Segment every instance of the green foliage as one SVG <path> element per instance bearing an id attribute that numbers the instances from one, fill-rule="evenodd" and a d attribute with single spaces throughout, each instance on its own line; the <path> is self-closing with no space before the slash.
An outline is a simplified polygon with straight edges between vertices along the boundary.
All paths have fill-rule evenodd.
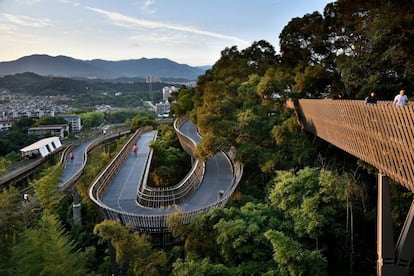
<path id="1" fill-rule="evenodd" d="M 205 256 L 215 260 L 219 254 L 216 242 L 217 231 L 214 228 L 214 224 L 218 222 L 220 211 L 215 209 L 216 215 L 210 215 L 203 213 L 196 217 L 188 224 L 182 224 L 185 214 L 180 211 L 175 212 L 169 215 L 167 218 L 168 227 L 174 237 L 178 238 L 184 242 L 184 255 L 197 258 L 197 256 Z"/>
<path id="2" fill-rule="evenodd" d="M 234 208 L 226 209 L 223 216 L 214 227 L 218 233 L 216 241 L 220 247 L 220 251 L 227 265 L 236 266 L 248 262 L 255 263 L 252 273 L 256 271 L 266 272 L 272 265 L 269 258 L 271 254 L 271 247 L 263 235 L 266 230 L 277 227 L 278 219 L 278 214 L 273 212 L 267 204 L 256 204 L 248 203 L 239 209 Z"/>
<path id="3" fill-rule="evenodd" d="M 121 110 L 109 112 L 105 112 L 104 115 L 104 120 L 109 123 L 111 124 L 122 123 L 126 122 L 128 120 L 132 119 L 139 114 L 144 113 L 141 111 L 129 109 L 124 109 L 126 110 Z"/>
<path id="4" fill-rule="evenodd" d="M 146 237 L 121 225 L 118 222 L 106 220 L 95 226 L 94 233 L 103 239 L 109 240 L 114 247 L 115 248 L 116 260 L 119 265 L 128 264 L 129 272 L 135 275 L 165 275 L 167 258 L 164 252 L 153 250 L 149 241 Z"/>
<path id="5" fill-rule="evenodd" d="M 319 251 L 312 251 L 304 249 L 301 244 L 291 239 L 279 231 L 270 230 L 265 233 L 266 238 L 269 239 L 273 246 L 274 250 L 273 258 L 278 264 L 278 269 L 274 272 L 278 275 L 327 275 L 327 262 L 326 260 Z"/>
<path id="6" fill-rule="evenodd" d="M 19 208 L 19 204 L 23 201 L 17 189 L 13 187 L 9 187 L 11 188 L 3 190 L 0 194 L 0 251 L 2 252 L 0 255 L 0 274 L 4 275 L 6 270 L 10 265 L 9 260 L 12 254 L 11 249 L 16 244 L 17 234 L 21 231 L 23 227 L 20 213 Z"/>
<path id="7" fill-rule="evenodd" d="M 68 124 L 68 123 L 63 117 L 55 116 L 57 117 L 48 116 L 44 116 L 37 120 L 35 125 L 39 126 L 40 125 L 47 125 L 64 124 Z"/>
<path id="8" fill-rule="evenodd" d="M 141 127 L 148 126 L 154 126 L 156 125 L 156 121 L 154 116 L 147 115 L 147 116 L 138 115 L 134 117 L 131 126 L 131 131 L 134 132 L 139 128 Z"/>
<path id="9" fill-rule="evenodd" d="M 14 163 L 12 162 L 16 162 L 22 160 L 22 156 L 19 153 L 15 152 L 11 152 L 9 153 L 5 156 L 5 159 L 9 160 L 7 161 Z"/>
<path id="10" fill-rule="evenodd" d="M 215 275 L 219 276 L 234 275 L 240 275 L 241 270 L 237 269 L 231 269 L 226 267 L 222 264 L 214 264 L 210 262 L 207 258 L 200 260 L 189 259 L 183 260 L 179 258 L 173 265 L 173 271 L 172 275 L 179 276 L 196 276 L 211 275 L 211 276 Z"/>
<path id="11" fill-rule="evenodd" d="M 191 169 L 191 163 L 190 156 L 184 151 L 182 149 L 179 143 L 178 138 L 172 126 L 168 125 L 159 125 L 159 137 L 154 141 L 150 143 L 150 147 L 153 151 L 153 157 L 151 162 L 150 171 L 149 185 L 160 187 L 166 187 L 178 184 Z"/>
<path id="12" fill-rule="evenodd" d="M 62 227 L 55 216 L 45 211 L 39 223 L 35 228 L 25 230 L 20 241 L 13 249 L 13 255 L 12 259 L 14 264 L 11 274 L 14 275 L 86 275 L 85 263 L 92 252 L 88 250 L 83 253 L 75 251 L 75 245 L 69 240 Z"/>
<path id="13" fill-rule="evenodd" d="M 27 133 L 28 129 L 34 125 L 35 121 L 30 118 L 20 118 L 16 123 L 12 125 L 10 131 L 0 135 L 0 156 L 4 156 L 12 152 L 19 152 L 20 149 L 34 142 L 38 139 L 36 135 L 28 135 Z"/>
<path id="14" fill-rule="evenodd" d="M 14 163 L 19 161 L 22 160 L 22 156 L 16 152 L 13 151 L 8 153 L 3 157 L 4 156 L 0 156 L 0 176 L 6 174 L 7 172 L 7 167 Z"/>
<path id="15" fill-rule="evenodd" d="M 179 92 L 173 92 L 172 95 L 172 99 L 169 100 L 172 102 L 171 109 L 172 113 L 176 115 L 176 117 L 179 117 L 186 114 L 188 112 L 192 110 L 194 106 L 193 98 L 194 94 L 194 89 L 183 86 L 177 91 Z"/>
<path id="16" fill-rule="evenodd" d="M 33 186 L 35 195 L 40 208 L 45 209 L 51 211 L 58 205 L 61 195 L 57 183 L 58 185 L 60 175 L 62 172 L 63 168 L 60 167 L 60 163 L 56 165 L 48 168 L 41 172 L 41 177 L 33 182 Z"/>
<path id="17" fill-rule="evenodd" d="M 82 123 L 83 127 L 87 128 L 96 127 L 100 125 L 104 122 L 104 113 L 99 111 L 94 111 L 92 112 L 88 112 L 79 114 L 79 115 L 81 118 Z"/>
<path id="18" fill-rule="evenodd" d="M 224 49 L 219 60 L 198 80 L 195 88 L 181 87 L 178 93 L 172 95 L 172 112 L 178 116 L 189 112 L 203 137 L 196 154 L 203 159 L 213 156 L 216 151 L 236 147 L 238 160 L 244 164 L 244 178 L 233 202 L 238 208 L 215 209 L 194 219 L 190 224 L 181 225 L 181 213 L 172 214 L 168 219 L 170 229 L 174 236 L 183 240 L 183 248 L 171 259 L 173 275 L 321 275 L 336 273 L 343 275 L 355 273 L 372 275 L 375 265 L 375 249 L 372 236 L 375 226 L 375 196 L 369 198 L 372 184 L 369 175 L 359 181 L 357 173 L 347 173 L 355 164 L 341 153 L 319 148 L 320 161 L 330 156 L 329 164 L 322 163 L 324 169 L 316 169 L 318 140 L 311 142 L 299 126 L 294 114 L 284 107 L 286 98 L 337 96 L 361 99 L 370 90 L 375 90 L 380 99 L 389 99 L 401 88 L 412 89 L 414 80 L 413 35 L 413 7 L 409 2 L 387 1 L 382 2 L 341 0 L 327 5 L 323 15 L 316 12 L 292 19 L 280 34 L 281 55 L 277 55 L 272 46 L 265 41 L 254 42 L 250 47 L 240 51 L 234 46 Z M 26 87 L 17 89 L 42 94 L 57 88 L 71 92 L 77 105 L 82 106 L 115 102 L 135 108 L 142 105 L 142 99 L 149 96 L 147 83 L 139 90 L 135 84 L 108 84 L 100 81 L 92 83 L 84 82 L 74 90 L 71 81 L 58 79 L 49 82 L 35 74 L 21 74 Z M 146 273 L 164 274 L 168 272 L 164 253 L 152 250 L 147 239 L 113 222 L 105 222 L 94 229 L 99 236 L 111 241 L 115 247 L 119 264 L 129 263 L 130 272 L 138 275 Z M 170 129 L 160 129 L 162 139 L 153 144 L 157 166 L 155 182 L 162 186 L 180 181 L 173 178 L 184 165 L 181 152 L 173 147 L 177 142 Z M 34 224 L 28 211 L 10 216 L 16 209 L 15 193 L 11 190 L 10 201 L 6 200 L 0 218 L 6 218 L 0 244 L 6 263 L 11 254 L 10 246 L 14 244 L 16 229 L 10 227 L 11 222 L 22 230 Z M 121 113 L 84 113 L 83 124 L 88 127 L 97 126 L 105 120 L 119 122 L 134 115 L 131 130 L 148 125 L 156 125 L 153 117 L 131 112 Z M 13 127 L 9 136 L 0 136 L 0 155 L 15 151 L 30 141 L 25 132 L 34 122 L 25 118 Z M 36 194 L 43 208 L 52 209 L 56 206 L 53 172 L 39 182 Z M 80 190 L 83 198 L 87 201 L 87 186 L 102 168 L 92 163 L 84 176 Z M 401 212 L 411 200 L 412 193 L 405 193 L 393 210 L 399 227 L 402 222 Z M 95 160 L 109 161 L 111 154 L 106 150 L 95 153 Z M 17 88 L 18 82 L 13 77 L 0 78 L 0 86 L 5 87 L 4 80 Z M 392 189 L 392 198 L 399 198 L 401 191 Z M 327 171 L 328 166 L 335 166 L 341 173 Z M 33 257 L 43 261 L 41 254 L 33 251 Z M 33 264 L 33 270 L 40 271 L 41 265 Z M 114 96 L 115 91 L 123 92 L 122 96 Z M 27 217 L 19 224 L 18 216 Z M 351 221 L 359 221 L 353 227 Z"/>
<path id="19" fill-rule="evenodd" d="M 292 220 L 294 224 L 294 230 L 297 236 L 301 237 L 305 235 L 316 240 L 323 235 L 329 228 L 333 226 L 334 215 L 336 212 L 335 206 L 344 206 L 344 202 L 338 204 L 346 198 L 338 196 L 344 193 L 344 183 L 337 177 L 328 171 L 306 168 L 299 171 L 296 175 L 288 171 L 279 172 L 275 180 L 275 186 L 270 192 L 269 198 L 272 205 L 282 210 L 288 220 Z M 335 192 L 331 189 L 342 189 Z"/>

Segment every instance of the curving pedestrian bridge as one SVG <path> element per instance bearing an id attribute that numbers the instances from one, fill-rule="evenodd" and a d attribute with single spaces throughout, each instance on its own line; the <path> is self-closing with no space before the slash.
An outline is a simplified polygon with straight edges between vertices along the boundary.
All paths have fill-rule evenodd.
<path id="1" fill-rule="evenodd" d="M 376 104 L 366 104 L 362 101 L 351 100 L 307 99 L 301 99 L 293 103 L 292 100 L 287 104 L 294 108 L 301 124 L 304 129 L 323 139 L 341 149 L 373 166 L 378 170 L 377 237 L 377 275 L 410 275 L 410 266 L 414 256 L 414 200 L 409 210 L 397 242 L 394 242 L 388 179 L 392 179 L 414 193 L 414 105 L 410 104 L 402 107 L 396 107 L 390 102 L 380 102 Z"/>
<path id="2" fill-rule="evenodd" d="M 156 138 L 156 132 L 150 128 L 141 128 L 135 133 L 118 154 L 99 175 L 89 188 L 89 196 L 98 208 L 100 214 L 103 219 L 116 220 L 125 225 L 131 225 L 140 232 L 149 233 L 169 233 L 167 222 L 168 215 L 174 212 L 179 212 L 182 223 L 188 223 L 195 216 L 203 212 L 207 212 L 214 207 L 222 207 L 226 204 L 236 188 L 242 176 L 243 168 L 240 163 L 234 161 L 234 151 L 226 152 L 218 152 L 205 162 L 194 157 L 194 152 L 198 143 L 201 139 L 197 132 L 196 126 L 185 116 L 174 121 L 174 127 L 183 149 L 192 156 L 192 168 L 183 180 L 171 187 L 165 188 L 154 188 L 147 185 L 148 170 L 150 165 L 152 152 L 148 144 Z M 138 153 L 134 154 L 131 148 L 135 144 L 139 147 Z"/>

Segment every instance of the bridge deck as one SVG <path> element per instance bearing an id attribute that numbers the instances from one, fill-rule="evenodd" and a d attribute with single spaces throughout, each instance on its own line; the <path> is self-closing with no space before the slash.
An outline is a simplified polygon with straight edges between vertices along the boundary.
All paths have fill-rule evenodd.
<path id="1" fill-rule="evenodd" d="M 139 152 L 136 158 L 132 152 L 103 197 L 102 202 L 109 207 L 119 211 L 124 211 L 130 213 L 148 215 L 167 214 L 176 210 L 176 206 L 166 209 L 148 208 L 139 206 L 136 200 L 137 192 L 144 169 L 145 164 L 149 154 L 149 149 L 148 144 L 153 138 L 153 131 L 142 136 L 138 141 Z M 233 182 L 233 176 L 232 165 L 229 159 L 223 153 L 219 153 L 206 162 L 206 173 L 200 186 L 187 201 L 177 207 L 184 211 L 193 211 L 215 203 L 217 200 L 219 191 L 225 191 L 230 188 Z M 198 143 L 200 139 L 197 133 L 195 125 L 188 121 L 179 130 Z"/>
<path id="2" fill-rule="evenodd" d="M 93 139 L 86 141 L 78 146 L 75 147 L 72 151 L 74 154 L 74 158 L 70 160 L 69 154 L 67 155 L 63 172 L 61 175 L 59 180 L 58 187 L 62 187 L 64 184 L 66 182 L 74 176 L 78 171 L 82 169 L 85 161 L 85 152 L 90 144 L 93 143 Z"/>
<path id="3" fill-rule="evenodd" d="M 363 101 L 349 100 L 330 100 L 300 99 L 296 108 L 300 120 L 305 129 L 334 145 L 374 166 L 394 180 L 414 192 L 414 104 L 401 107 L 397 107 L 388 102 L 379 102 L 375 105 L 367 104 Z"/>
<path id="4" fill-rule="evenodd" d="M 390 102 L 380 102 L 376 104 L 366 104 L 362 101 L 348 100 L 322 100 L 300 99 L 295 107 L 299 120 L 305 129 L 341 149 L 374 166 L 379 170 L 378 179 L 377 228 L 377 275 L 390 276 L 411 275 L 412 269 L 411 263 L 414 256 L 414 200 L 412 203 L 396 244 L 394 241 L 393 224 L 388 177 L 414 192 L 414 105 L 410 104 L 402 107 L 396 107 Z"/>

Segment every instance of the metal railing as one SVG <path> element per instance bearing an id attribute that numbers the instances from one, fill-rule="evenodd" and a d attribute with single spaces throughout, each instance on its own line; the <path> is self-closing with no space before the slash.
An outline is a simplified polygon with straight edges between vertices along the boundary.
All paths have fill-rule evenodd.
<path id="1" fill-rule="evenodd" d="M 164 233 L 169 232 L 167 221 L 168 214 L 163 214 L 151 215 L 130 213 L 128 212 L 116 210 L 105 205 L 101 200 L 106 191 L 123 163 L 123 157 L 125 148 L 130 148 L 132 144 L 132 140 L 136 141 L 137 138 L 146 130 L 140 129 L 136 133 L 120 152 L 100 174 L 91 185 L 89 189 L 89 196 L 94 203 L 98 208 L 99 213 L 103 219 L 115 220 L 125 225 L 129 224 L 133 226 L 140 232 L 153 233 Z M 233 181 L 229 187 L 217 201 L 211 204 L 198 209 L 187 212 L 180 212 L 180 218 L 182 223 L 188 223 L 201 212 L 208 212 L 211 208 L 218 207 L 224 207 L 233 193 L 241 179 L 243 171 L 243 167 L 241 163 L 234 161 L 234 150 L 232 150 L 226 154 L 233 164 Z"/>
<path id="2" fill-rule="evenodd" d="M 130 133 L 130 130 L 120 131 L 115 133 L 111 133 L 104 135 L 102 135 L 95 139 L 88 145 L 83 154 L 83 161 L 82 165 L 76 173 L 69 179 L 62 184 L 59 187 L 62 192 L 66 193 L 71 191 L 79 180 L 88 161 L 88 156 L 89 152 L 99 145 L 106 142 L 106 141 L 114 139 L 124 135 Z M 61 163 L 63 167 L 67 159 L 67 155 L 70 151 L 75 145 L 74 144 L 67 148 L 62 156 Z"/>
<path id="3" fill-rule="evenodd" d="M 147 178 L 150 165 L 147 165 L 145 175 L 137 194 L 137 203 L 145 207 L 160 208 L 183 203 L 200 186 L 205 170 L 205 162 L 197 159 L 193 163 L 192 167 L 188 174 L 177 184 L 173 186 L 163 188 L 151 187 L 147 185 Z M 195 142 L 187 137 L 178 129 L 188 120 L 188 116 L 185 116 L 174 121 L 174 128 L 179 138 L 180 144 L 192 157 L 197 146 Z M 151 160 L 152 152 L 151 150 L 149 161 Z"/>
<path id="4" fill-rule="evenodd" d="M 5 188 L 7 183 L 16 183 L 27 177 L 33 173 L 38 167 L 57 154 L 61 154 L 67 147 L 63 145 L 57 149 L 50 154 L 44 157 L 40 157 L 31 161 L 19 162 L 19 165 L 14 165 L 13 170 L 0 177 L 0 184 L 1 188 Z"/>

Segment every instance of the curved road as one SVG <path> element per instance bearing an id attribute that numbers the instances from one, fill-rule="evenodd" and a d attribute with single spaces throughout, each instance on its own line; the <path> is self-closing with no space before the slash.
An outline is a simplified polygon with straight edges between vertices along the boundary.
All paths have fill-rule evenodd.
<path id="1" fill-rule="evenodd" d="M 149 142 L 154 139 L 155 132 L 149 132 L 142 136 L 137 143 L 139 148 L 137 158 L 131 151 L 130 155 L 102 199 L 102 202 L 109 207 L 117 210 L 131 213 L 147 215 L 167 214 L 176 210 L 176 207 L 166 208 L 150 208 L 139 206 L 136 200 L 137 192 L 145 168 L 144 167 L 149 154 Z M 225 154 L 221 153 L 217 153 L 213 158 L 207 160 L 205 174 L 202 182 L 198 190 L 193 193 L 187 201 L 177 207 L 184 211 L 191 211 L 199 209 L 215 203 L 218 198 L 218 193 L 222 191 L 226 192 L 231 186 L 233 182 L 233 175 L 232 164 Z M 180 131 L 198 143 L 201 139 L 196 130 L 196 126 L 188 120 L 180 129 Z"/>

